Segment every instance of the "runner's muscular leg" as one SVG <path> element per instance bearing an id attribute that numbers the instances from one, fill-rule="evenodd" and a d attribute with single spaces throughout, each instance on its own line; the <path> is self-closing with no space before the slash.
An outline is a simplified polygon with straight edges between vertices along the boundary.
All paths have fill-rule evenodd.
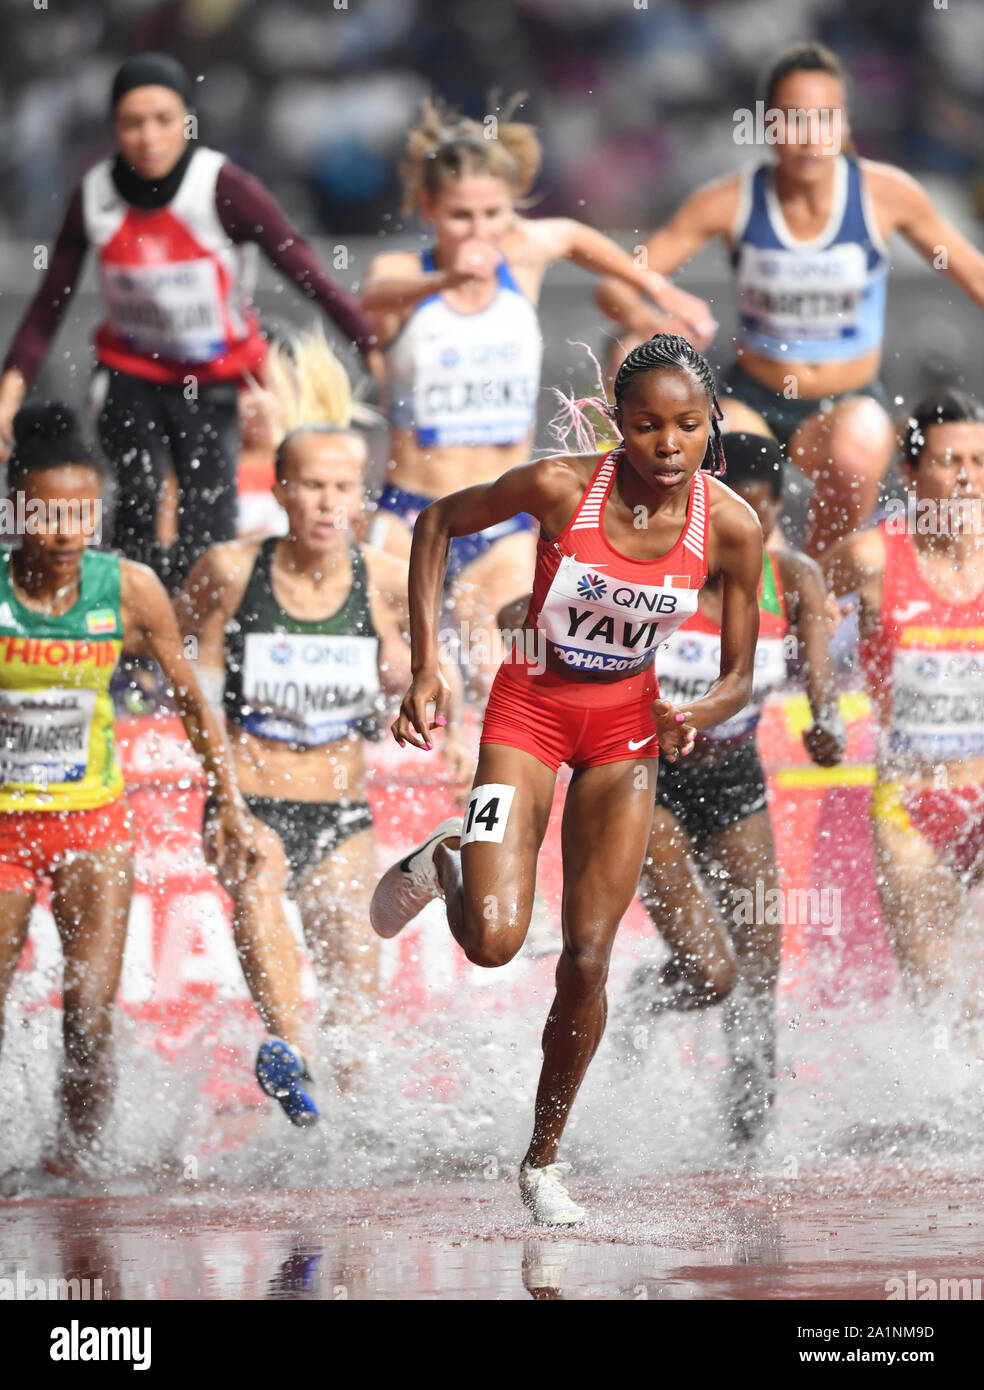
<path id="1" fill-rule="evenodd" d="M 51 906 L 64 953 L 63 1020 L 65 1050 L 62 1083 L 63 1112 L 74 1137 L 85 1142 L 95 1137 L 111 1102 L 113 1075 L 112 1042 L 112 1009 L 121 973 L 133 885 L 134 863 L 131 847 L 113 846 L 82 852 L 55 868 L 52 877 Z"/>
<path id="2" fill-rule="evenodd" d="M 841 538 L 862 526 L 877 504 L 881 482 L 888 468 L 895 445 L 891 422 L 881 405 L 871 397 L 859 396 L 840 401 L 829 413 L 816 412 L 803 423 L 789 441 L 789 457 L 813 484 L 805 551 L 816 558 Z"/>
<path id="3" fill-rule="evenodd" d="M 282 899 L 286 887 L 289 871 L 281 840 L 274 830 L 253 817 L 253 830 L 259 855 L 244 878 L 237 882 L 222 881 L 233 902 L 233 928 L 235 944 L 246 982 L 264 1025 L 271 1034 L 300 1048 L 303 1017 L 303 1002 L 298 949 L 295 936 L 287 920 Z"/>
<path id="4" fill-rule="evenodd" d="M 344 1090 L 361 1049 L 358 1034 L 375 1016 L 377 1007 L 379 955 L 378 938 L 369 923 L 369 903 L 377 870 L 374 832 L 368 828 L 352 836 L 306 871 L 294 892 L 319 988 L 320 1019 L 323 1028 L 344 1028 L 352 1034 L 352 1057 L 335 1069 L 335 1078 Z"/>
<path id="5" fill-rule="evenodd" d="M 0 897 L 0 1049 L 2 1049 L 6 998 L 27 936 L 30 917 L 34 902 L 34 894 L 21 892 L 1 892 Z"/>
<path id="6" fill-rule="evenodd" d="M 501 744 L 482 744 L 473 788 L 495 783 L 515 788 L 501 843 L 488 840 L 471 841 L 462 848 L 455 837 L 439 845 L 433 858 L 444 894 L 448 920 L 453 935 L 472 963 L 491 968 L 507 963 L 522 946 L 528 929 L 535 889 L 537 857 L 548 823 L 557 773 L 530 754 Z M 474 808 L 480 815 L 486 802 Z M 493 814 L 503 814 L 500 806 Z"/>
<path id="7" fill-rule="evenodd" d="M 736 893 L 755 895 L 757 883 L 762 882 L 765 893 L 779 886 L 774 843 L 768 811 L 764 809 L 743 819 L 709 840 L 703 854 L 704 862 L 717 861 L 724 875 L 715 880 L 722 918 L 731 924 L 730 933 L 737 959 L 739 981 L 753 989 L 771 994 L 775 990 L 781 962 L 781 926 L 763 923 L 736 925 Z"/>
<path id="8" fill-rule="evenodd" d="M 332 1075 L 341 1092 L 349 1091 L 357 1079 L 361 1063 L 365 1030 L 377 1014 L 379 954 L 378 940 L 369 923 L 369 903 L 376 870 L 375 836 L 371 828 L 350 837 L 305 873 L 294 893 L 318 984 L 320 1027 L 333 1031 Z"/>
<path id="9" fill-rule="evenodd" d="M 675 958 L 686 966 L 687 979 L 680 978 L 666 979 L 667 992 L 663 1007 L 681 1007 L 680 993 L 685 993 L 694 1007 L 716 1004 L 730 992 L 736 977 L 735 957 L 724 922 L 696 864 L 692 842 L 672 812 L 661 806 L 656 806 L 639 887 L 639 896 L 657 930 L 672 950 Z M 657 1012 L 661 1004 L 658 993 L 653 1002 Z"/>
<path id="10" fill-rule="evenodd" d="M 738 915 L 739 893 L 755 900 L 757 883 L 762 882 L 766 901 L 770 901 L 769 892 L 779 886 L 771 821 L 765 809 L 743 819 L 711 839 L 705 849 L 705 861 L 717 861 L 719 875 L 713 880 L 723 919 L 728 920 L 737 961 L 737 984 L 724 1003 L 723 1024 L 732 1067 L 733 1096 L 739 1116 L 754 1127 L 774 1101 L 776 1060 L 776 988 L 781 965 L 782 925 L 763 922 L 744 923 L 745 912 Z"/>
<path id="11" fill-rule="evenodd" d="M 611 763 L 576 771 L 566 796 L 562 833 L 564 882 L 562 915 L 564 944 L 556 971 L 556 994 L 543 1032 L 543 1061 L 536 1099 L 534 1131 L 524 1163 L 537 1168 L 554 1162 L 566 1121 L 586 1071 L 604 1032 L 607 1015 L 606 985 L 611 950 L 618 927 L 635 894 L 649 837 L 653 805 L 651 787 L 656 768 L 654 759 L 644 761 Z M 640 767 L 648 773 L 640 779 Z"/>
<path id="12" fill-rule="evenodd" d="M 878 874 L 877 885 L 886 926 L 907 990 L 920 1001 L 940 995 L 953 980 L 954 928 L 964 907 L 966 892 L 956 875 L 944 864 L 918 830 L 875 820 L 872 829 Z"/>

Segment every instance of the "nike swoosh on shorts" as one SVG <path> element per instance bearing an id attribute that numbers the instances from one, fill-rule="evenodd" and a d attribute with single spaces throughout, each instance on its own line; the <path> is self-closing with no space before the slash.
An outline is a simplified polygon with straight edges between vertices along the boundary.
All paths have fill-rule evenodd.
<path id="1" fill-rule="evenodd" d="M 657 736 L 654 734 L 641 740 L 630 740 L 628 743 L 628 747 L 631 751 L 635 751 L 651 741 Z"/>

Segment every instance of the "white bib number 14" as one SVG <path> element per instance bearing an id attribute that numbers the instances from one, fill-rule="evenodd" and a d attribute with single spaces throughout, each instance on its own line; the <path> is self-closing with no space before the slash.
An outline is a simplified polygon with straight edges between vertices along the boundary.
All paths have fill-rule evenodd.
<path id="1" fill-rule="evenodd" d="M 462 845 L 476 841 L 486 841 L 502 843 L 515 792 L 515 786 L 503 784 L 485 784 L 472 790 L 467 804 L 460 841 Z"/>

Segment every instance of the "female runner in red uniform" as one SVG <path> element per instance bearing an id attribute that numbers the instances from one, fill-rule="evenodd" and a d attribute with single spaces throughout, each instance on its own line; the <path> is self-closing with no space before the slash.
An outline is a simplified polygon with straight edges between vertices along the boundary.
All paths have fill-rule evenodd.
<path id="1" fill-rule="evenodd" d="M 958 937 L 968 889 L 984 874 L 984 534 L 984 410 L 960 392 L 948 391 L 919 403 L 907 425 L 901 472 L 911 492 L 905 518 L 895 515 L 839 544 L 828 557 L 826 569 L 836 595 L 859 594 L 861 654 L 879 731 L 876 784 L 872 795 L 871 812 L 881 906 L 905 984 L 918 1000 L 940 999 L 954 989 L 964 1016 L 980 1016 L 980 998 L 964 976 Z"/>
<path id="2" fill-rule="evenodd" d="M 847 738 L 838 710 L 833 664 L 829 651 L 825 585 L 817 563 L 797 551 L 766 548 L 752 698 L 739 715 L 699 735 L 688 763 L 661 766 L 656 792 L 656 811 L 639 894 L 656 927 L 673 952 L 666 964 L 638 966 L 618 1007 L 617 1038 L 635 1053 L 648 1042 L 648 1030 L 639 1026 L 668 1009 L 687 1011 L 725 1001 L 723 1025 L 729 1054 L 727 1123 L 733 1140 L 746 1143 L 761 1133 L 775 1094 L 775 993 L 781 959 L 781 924 L 750 919 L 743 907 L 754 900 L 759 883 L 767 894 L 778 887 L 779 879 L 764 777 L 755 739 L 767 695 L 786 681 L 788 632 L 798 639 L 814 724 L 802 736 L 812 760 L 825 767 L 840 761 Z M 698 611 L 671 636 L 656 658 L 663 695 L 678 706 L 704 692 L 715 679 L 719 664 L 721 583 L 709 582 L 701 592 Z M 777 442 L 761 435 L 726 434 L 727 483 L 756 511 L 766 538 L 773 532 L 782 506 L 782 457 Z"/>
<path id="3" fill-rule="evenodd" d="M 476 779 L 463 817 L 446 822 L 387 871 L 372 897 L 372 923 L 381 936 L 394 936 L 432 898 L 444 896 L 451 931 L 472 962 L 489 968 L 507 963 L 523 945 L 533 901 L 537 857 L 547 826 L 559 764 L 573 766 L 562 830 L 564 868 L 563 947 L 556 974 L 556 996 L 546 1024 L 533 1136 L 520 1172 L 520 1191 L 539 1223 L 568 1226 L 584 1218 L 560 1181 L 556 1153 L 571 1106 L 605 1028 L 608 960 L 619 922 L 634 895 L 649 836 L 658 749 L 671 760 L 690 753 L 698 729 L 715 725 L 741 709 L 751 691 L 762 555 L 761 530 L 752 509 L 701 469 L 706 460 L 723 469 L 714 381 L 705 359 L 683 338 L 660 334 L 631 353 L 616 379 L 614 418 L 624 443 L 604 455 L 554 457 L 512 469 L 498 479 L 457 492 L 427 507 L 417 520 L 411 556 L 410 589 L 413 682 L 392 731 L 399 742 L 430 750 L 430 730 L 443 722 L 448 693 L 437 667 L 437 626 L 444 564 L 450 540 L 527 511 L 541 526 L 528 628 L 544 661 L 533 663 L 518 645 L 498 672 L 486 711 Z M 652 661 L 658 644 L 696 609 L 699 588 L 716 573 L 723 576 L 721 675 L 707 695 L 680 710 L 659 699 Z"/>
<path id="4" fill-rule="evenodd" d="M 333 279 L 258 180 L 195 139 L 194 84 L 185 68 L 169 55 L 146 53 L 129 57 L 114 76 L 111 99 L 117 154 L 92 166 L 70 199 L 47 273 L 15 335 L 0 375 L 0 460 L 9 452 L 11 422 L 53 341 L 90 249 L 97 261 L 107 317 L 95 334 L 100 441 L 117 474 L 115 543 L 129 558 L 149 564 L 177 593 L 197 557 L 211 544 L 235 537 L 237 506 L 236 469 L 239 441 L 237 387 L 262 368 L 267 346 L 251 301 L 258 250 L 368 354 L 372 328 L 354 300 Z M 162 543 L 157 517 L 165 480 L 173 465 L 178 491 L 177 535 L 172 545 Z"/>

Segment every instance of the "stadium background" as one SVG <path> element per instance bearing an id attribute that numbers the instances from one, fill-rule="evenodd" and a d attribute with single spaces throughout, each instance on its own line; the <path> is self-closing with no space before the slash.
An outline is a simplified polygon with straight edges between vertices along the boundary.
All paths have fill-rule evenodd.
<path id="1" fill-rule="evenodd" d="M 420 245 L 424 229 L 401 216 L 397 166 L 408 125 L 430 91 L 479 118 L 495 108 L 494 94 L 529 93 L 521 114 L 540 129 L 545 157 L 530 213 L 576 216 L 634 246 L 698 184 L 756 159 L 762 151 L 734 143 L 735 110 L 753 105 L 763 70 L 788 43 L 814 36 L 833 46 L 850 74 L 852 129 L 862 155 L 900 164 L 927 184 L 945 215 L 977 242 L 984 213 L 984 4 L 975 0 L 591 0 L 346 0 L 269 0 L 63 0 L 39 10 L 25 0 L 0 0 L 0 327 L 6 344 L 38 279 L 33 250 L 53 242 L 69 193 L 83 172 L 110 148 L 107 96 L 114 68 L 127 54 L 153 47 L 181 57 L 197 79 L 200 137 L 263 179 L 300 229 L 353 287 L 380 246 Z M 900 408 L 940 381 L 960 380 L 973 390 L 982 341 L 977 313 L 952 286 L 896 241 L 888 305 L 885 381 Z M 549 273 L 543 297 L 547 383 L 592 384 L 584 352 L 567 340 L 603 341 L 588 275 L 564 264 Z M 88 342 L 99 308 L 91 263 L 35 389 L 84 402 L 92 364 Z M 716 246 L 694 259 L 680 282 L 711 300 L 722 327 L 710 356 L 718 368 L 727 360 L 734 319 L 733 293 L 724 252 Z M 310 321 L 312 308 L 263 266 L 256 299 L 270 326 Z M 544 391 L 541 424 L 553 399 Z"/>

